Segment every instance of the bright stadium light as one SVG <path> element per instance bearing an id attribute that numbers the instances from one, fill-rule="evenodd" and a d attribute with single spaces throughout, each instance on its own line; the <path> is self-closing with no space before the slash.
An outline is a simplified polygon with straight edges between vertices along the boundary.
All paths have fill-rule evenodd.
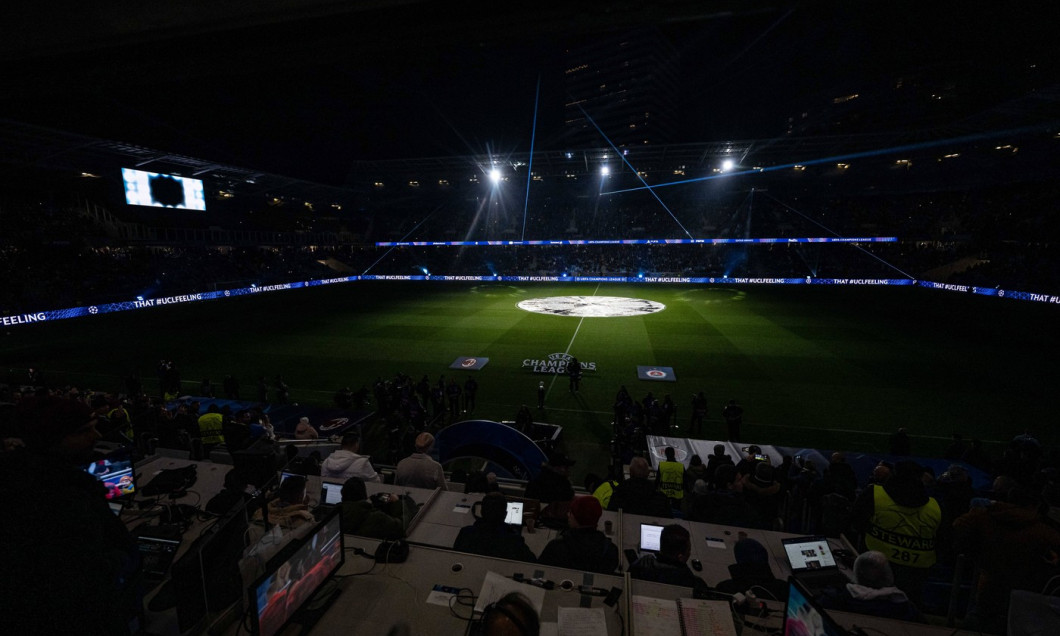
<path id="1" fill-rule="evenodd" d="M 499 170 L 494 168 L 489 171 L 489 176 L 492 183 L 497 184 L 501 179 L 501 174 Z"/>
<path id="2" fill-rule="evenodd" d="M 605 177 L 609 175 L 610 171 L 608 165 L 607 167 L 606 165 L 601 167 L 600 172 L 601 176 Z"/>
<path id="3" fill-rule="evenodd" d="M 724 172 L 732 170 L 735 166 L 735 162 L 731 159 L 725 159 L 722 163 L 721 169 Z"/>

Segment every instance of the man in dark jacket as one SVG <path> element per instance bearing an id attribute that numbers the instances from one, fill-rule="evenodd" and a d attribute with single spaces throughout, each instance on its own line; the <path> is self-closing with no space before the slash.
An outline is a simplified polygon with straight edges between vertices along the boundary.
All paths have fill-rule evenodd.
<path id="1" fill-rule="evenodd" d="M 642 457 L 635 457 L 631 460 L 629 468 L 630 478 L 615 488 L 608 506 L 608 510 L 615 511 L 621 509 L 628 514 L 637 514 L 667 518 L 671 518 L 672 514 L 669 499 L 657 489 L 655 484 L 649 480 L 650 467 L 646 459 Z"/>
<path id="2" fill-rule="evenodd" d="M 535 499 L 544 504 L 556 502 L 570 502 L 574 497 L 574 491 L 570 479 L 570 468 L 576 462 L 563 453 L 555 452 L 550 455 L 547 463 L 543 464 L 541 470 L 536 477 L 529 482 L 525 490 L 525 497 L 529 499 Z"/>
<path id="3" fill-rule="evenodd" d="M 454 543 L 453 550 L 498 558 L 530 562 L 535 562 L 536 558 L 517 529 L 510 528 L 505 522 L 507 511 L 507 500 L 503 493 L 492 492 L 485 495 L 481 501 L 481 516 L 471 525 L 461 529 Z"/>
<path id="4" fill-rule="evenodd" d="M 559 538 L 550 541 L 542 552 L 538 560 L 541 564 L 607 574 L 614 573 L 619 564 L 618 549 L 608 537 L 596 528 L 603 509 L 598 500 L 592 496 L 579 496 L 574 499 L 569 507 L 568 516 L 569 529 L 564 531 Z"/>
<path id="5" fill-rule="evenodd" d="M 772 600 L 783 601 L 787 599 L 788 583 L 775 577 L 770 567 L 768 551 L 762 544 L 752 538 L 744 538 L 737 541 L 733 551 L 737 562 L 728 566 L 731 579 L 720 582 L 716 587 L 717 591 L 728 594 L 745 593 L 753 588 L 756 595 L 761 595 L 764 589 Z"/>
<path id="6" fill-rule="evenodd" d="M 630 566 L 630 575 L 634 578 L 690 588 L 695 598 L 703 598 L 710 588 L 705 581 L 691 572 L 686 564 L 691 553 L 691 538 L 688 530 L 676 523 L 664 527 L 660 537 L 660 554 L 645 554 Z"/>

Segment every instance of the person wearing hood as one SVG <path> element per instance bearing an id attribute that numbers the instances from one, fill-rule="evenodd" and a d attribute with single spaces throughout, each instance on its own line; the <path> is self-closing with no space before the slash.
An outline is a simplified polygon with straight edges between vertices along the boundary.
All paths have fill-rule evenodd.
<path id="1" fill-rule="evenodd" d="M 735 542 L 733 550 L 736 562 L 727 567 L 732 578 L 718 583 L 715 590 L 727 594 L 746 593 L 750 589 L 760 596 L 763 589 L 771 600 L 786 601 L 788 593 L 788 583 L 775 577 L 769 563 L 769 554 L 765 547 L 755 539 L 743 538 Z"/>
<path id="2" fill-rule="evenodd" d="M 629 571 L 632 578 L 651 581 L 688 588 L 692 590 L 693 598 L 705 598 L 710 588 L 703 579 L 695 575 L 686 565 L 692 551 L 690 532 L 684 527 L 677 524 L 671 524 L 664 527 L 660 536 L 660 549 L 658 554 L 645 553 L 630 566 Z"/>
<path id="3" fill-rule="evenodd" d="M 942 518 L 941 508 L 936 500 L 928 496 L 921 477 L 923 469 L 915 462 L 906 460 L 895 464 L 893 475 L 882 484 L 869 485 L 859 496 L 855 503 L 855 517 L 863 535 L 864 544 L 867 549 L 882 552 L 891 564 L 896 585 L 907 593 L 914 603 L 919 603 L 929 570 L 937 561 L 937 540 Z"/>
<path id="4" fill-rule="evenodd" d="M 616 546 L 597 526 L 603 510 L 599 501 L 591 495 L 575 497 L 568 510 L 568 522 L 569 528 L 561 533 L 560 537 L 549 542 L 542 552 L 538 560 L 541 564 L 606 574 L 613 574 L 619 565 L 619 554 Z"/>
<path id="5" fill-rule="evenodd" d="M 342 438 L 340 450 L 334 452 L 324 460 L 321 466 L 321 477 L 339 479 L 345 481 L 352 477 L 358 477 L 367 482 L 373 482 L 382 483 L 382 479 L 371 464 L 368 457 L 359 454 L 360 446 L 360 434 L 354 431 L 345 433 Z"/>
<path id="6" fill-rule="evenodd" d="M 1040 510 L 1041 500 L 1034 491 L 1016 485 L 1006 492 L 997 492 L 999 499 L 984 507 L 976 507 L 956 519 L 953 526 L 955 552 L 974 556 L 979 572 L 979 579 L 974 594 L 974 608 L 965 625 L 993 633 L 1005 627 L 1012 590 L 1041 591 L 1049 579 L 1057 573 L 1060 562 L 1060 533 L 1043 518 Z"/>
<path id="7" fill-rule="evenodd" d="M 924 616 L 903 591 L 894 585 L 894 578 L 888 557 L 884 553 L 877 551 L 870 551 L 859 554 L 853 566 L 855 582 L 846 584 L 844 588 L 833 588 L 823 591 L 817 598 L 823 608 L 906 621 L 926 623 Z"/>

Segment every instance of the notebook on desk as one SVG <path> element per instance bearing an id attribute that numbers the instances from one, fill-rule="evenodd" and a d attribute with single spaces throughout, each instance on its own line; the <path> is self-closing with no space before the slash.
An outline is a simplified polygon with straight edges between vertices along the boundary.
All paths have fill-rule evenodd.
<path id="1" fill-rule="evenodd" d="M 788 560 L 792 575 L 813 593 L 828 588 L 840 588 L 851 581 L 840 569 L 825 536 L 809 536 L 781 539 Z"/>

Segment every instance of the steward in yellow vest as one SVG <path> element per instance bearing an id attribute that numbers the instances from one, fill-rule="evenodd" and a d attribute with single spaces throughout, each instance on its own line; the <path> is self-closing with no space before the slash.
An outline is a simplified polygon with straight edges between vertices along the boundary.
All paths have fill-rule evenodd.
<path id="1" fill-rule="evenodd" d="M 684 479 L 684 465 L 675 460 L 675 451 L 671 446 L 665 449 L 666 460 L 659 463 L 657 482 L 659 490 L 671 500 L 671 505 L 679 508 L 683 497 Z"/>

